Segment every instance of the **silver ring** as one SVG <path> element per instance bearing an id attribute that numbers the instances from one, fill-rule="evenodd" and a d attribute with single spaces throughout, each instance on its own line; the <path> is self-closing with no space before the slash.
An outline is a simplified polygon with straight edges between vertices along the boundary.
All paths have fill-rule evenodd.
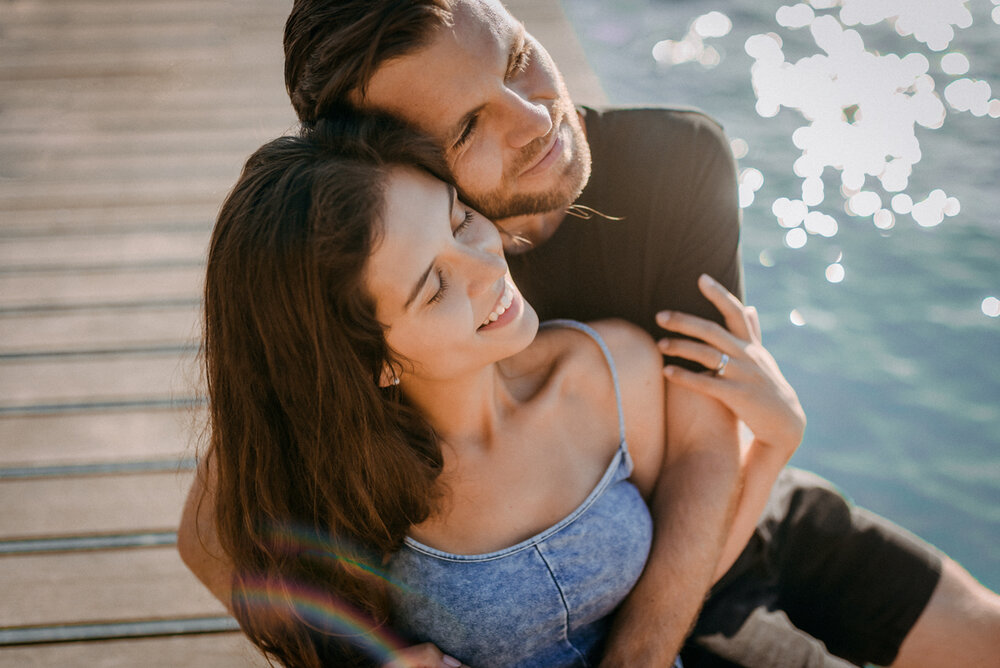
<path id="1" fill-rule="evenodd" d="M 713 376 L 718 377 L 724 376 L 725 371 L 726 367 L 730 360 L 730 356 L 723 352 L 718 364 L 713 371 Z"/>

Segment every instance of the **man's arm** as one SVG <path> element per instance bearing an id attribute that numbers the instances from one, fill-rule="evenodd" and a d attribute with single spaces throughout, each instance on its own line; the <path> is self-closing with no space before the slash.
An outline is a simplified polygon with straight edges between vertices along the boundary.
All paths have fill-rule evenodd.
<path id="1" fill-rule="evenodd" d="M 620 377 L 628 443 L 635 466 L 631 479 L 648 500 L 654 525 L 653 543 L 643 574 L 618 611 L 608 639 L 602 666 L 667 666 L 673 661 L 694 621 L 712 581 L 738 497 L 740 452 L 736 419 L 716 401 L 680 387 L 665 391 L 660 355 L 650 338 L 635 327 L 622 323 L 612 327 L 596 325 L 612 351 Z"/>

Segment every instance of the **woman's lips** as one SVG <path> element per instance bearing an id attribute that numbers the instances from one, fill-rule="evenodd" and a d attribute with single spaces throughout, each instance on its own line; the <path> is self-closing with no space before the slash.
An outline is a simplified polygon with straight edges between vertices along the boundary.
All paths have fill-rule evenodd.
<path id="1" fill-rule="evenodd" d="M 494 308 L 484 322 L 477 330 L 480 331 L 495 329 L 503 326 L 517 317 L 523 309 L 523 301 L 518 292 L 511 283 L 505 280 L 504 283 L 504 291 Z"/>

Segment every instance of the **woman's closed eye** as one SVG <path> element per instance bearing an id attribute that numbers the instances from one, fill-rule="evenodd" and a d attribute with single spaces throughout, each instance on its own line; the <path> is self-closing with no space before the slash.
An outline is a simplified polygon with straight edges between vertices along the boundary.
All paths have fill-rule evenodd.
<path id="1" fill-rule="evenodd" d="M 448 283 L 445 275 L 443 271 L 439 269 L 437 272 L 439 283 L 439 287 L 432 297 L 428 300 L 428 304 L 432 304 L 439 303 L 444 297 L 448 288 Z"/>
<path id="2" fill-rule="evenodd" d="M 456 237 L 469 227 L 472 222 L 474 218 L 474 212 L 466 208 L 463 220 L 455 229 L 453 233 Z"/>
<path id="3" fill-rule="evenodd" d="M 448 288 L 448 283 L 445 275 L 443 271 L 439 269 L 437 273 L 439 281 L 439 288 L 429 300 L 428 303 L 431 304 L 440 302 L 443 298 Z M 471 225 L 475 217 L 474 211 L 466 208 L 462 221 L 453 231 L 453 235 L 457 237 Z"/>

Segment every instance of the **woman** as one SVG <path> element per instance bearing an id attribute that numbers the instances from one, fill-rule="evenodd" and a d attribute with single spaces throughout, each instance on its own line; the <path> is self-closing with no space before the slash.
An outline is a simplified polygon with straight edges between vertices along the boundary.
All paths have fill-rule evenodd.
<path id="1" fill-rule="evenodd" d="M 676 368 L 669 373 L 679 384 L 664 397 L 660 351 L 644 333 L 624 323 L 551 323 L 542 327 L 508 274 L 496 227 L 460 202 L 434 145 L 386 119 L 341 116 L 298 138 L 284 137 L 267 144 L 251 157 L 220 213 L 210 247 L 205 294 L 205 355 L 211 419 L 210 462 L 219 539 L 234 568 L 231 603 L 244 631 L 270 656 L 288 665 L 426 665 L 427 658 L 458 666 L 443 650 L 471 665 L 569 666 L 597 660 L 614 610 L 641 574 L 649 548 L 652 525 L 645 500 L 653 493 L 667 441 L 724 440 L 732 459 L 744 458 L 745 488 L 718 571 L 724 573 L 746 542 L 775 477 L 802 438 L 803 417 L 793 394 L 760 344 L 755 314 L 706 277 L 701 288 L 725 316 L 729 330 L 676 314 L 668 327 L 703 340 L 670 343 L 670 352 L 771 390 L 748 404 L 734 394 L 727 408 L 692 392 L 711 380 Z M 754 445 L 740 453 L 732 409 L 756 432 Z"/>

